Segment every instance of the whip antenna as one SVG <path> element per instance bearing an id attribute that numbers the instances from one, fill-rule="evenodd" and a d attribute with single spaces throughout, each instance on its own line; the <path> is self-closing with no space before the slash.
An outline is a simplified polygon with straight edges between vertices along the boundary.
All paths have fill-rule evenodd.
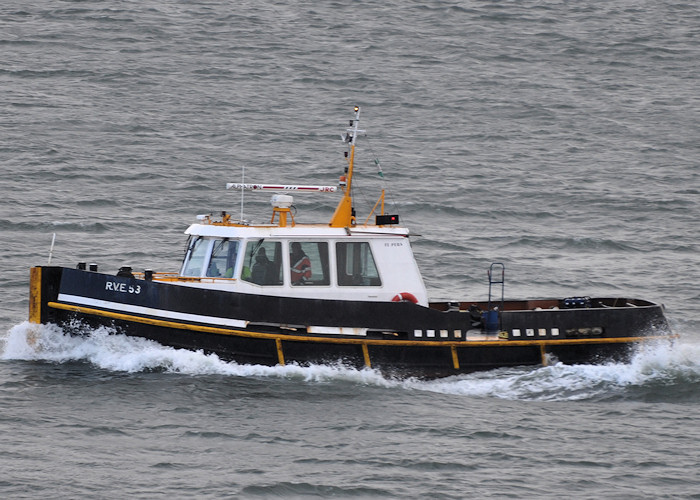
<path id="1" fill-rule="evenodd" d="M 56 237 L 56 233 L 53 233 L 52 241 L 51 243 L 50 250 L 48 258 L 48 261 L 47 265 L 51 265 L 52 256 L 54 248 L 54 245 Z"/>
<path id="2" fill-rule="evenodd" d="M 241 213 L 240 218 L 241 224 L 244 220 L 244 191 L 242 188 L 241 193 Z M 245 182 L 245 167 L 243 164 L 242 171 L 242 178 L 241 183 L 244 184 Z"/>

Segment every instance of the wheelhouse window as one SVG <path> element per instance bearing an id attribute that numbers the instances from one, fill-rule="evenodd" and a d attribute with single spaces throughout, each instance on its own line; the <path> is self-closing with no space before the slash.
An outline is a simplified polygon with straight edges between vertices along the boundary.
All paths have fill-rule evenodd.
<path id="1" fill-rule="evenodd" d="M 247 243 L 244 258 L 243 268 L 240 279 L 260 285 L 280 285 L 283 283 L 282 274 L 282 250 L 280 242 L 268 241 L 264 239 L 250 241 Z"/>
<path id="2" fill-rule="evenodd" d="M 217 277 L 232 278 L 235 268 L 238 249 L 238 240 L 223 239 L 223 240 L 218 239 L 214 241 L 206 275 L 207 277 Z"/>
<path id="3" fill-rule="evenodd" d="M 338 242 L 336 245 L 336 251 L 338 282 L 338 286 L 381 286 L 381 280 L 368 242 Z"/>
<path id="4" fill-rule="evenodd" d="M 290 282 L 292 286 L 326 286 L 330 284 L 328 248 L 328 242 L 295 242 L 289 243 L 289 270 Z"/>
<path id="5" fill-rule="evenodd" d="M 208 253 L 210 240 L 205 239 L 201 237 L 197 237 L 190 240 L 181 275 L 196 277 L 201 276 L 203 267 Z"/>

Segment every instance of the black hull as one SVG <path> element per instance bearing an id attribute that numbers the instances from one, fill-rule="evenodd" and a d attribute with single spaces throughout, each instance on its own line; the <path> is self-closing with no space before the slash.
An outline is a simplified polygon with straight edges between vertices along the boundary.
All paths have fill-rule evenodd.
<path id="1" fill-rule="evenodd" d="M 409 303 L 381 303 L 271 297 L 210 290 L 160 282 L 110 276 L 99 273 L 54 267 L 33 268 L 30 301 L 30 320 L 37 323 L 54 323 L 75 334 L 81 330 L 72 329 L 77 321 L 93 326 L 112 326 L 120 333 L 154 340 L 164 345 L 216 354 L 223 359 L 246 364 L 344 364 L 355 368 L 372 367 L 391 375 L 437 377 L 504 367 L 544 364 L 552 357 L 564 363 L 598 363 L 610 360 L 627 361 L 637 343 L 672 337 L 661 306 L 641 301 L 624 307 L 590 307 L 574 309 L 522 310 L 518 302 L 500 313 L 501 337 L 489 335 L 467 337 L 467 331 L 473 332 L 474 318 L 467 312 L 423 307 Z M 314 334 L 309 325 L 316 327 L 366 328 L 364 335 Z"/>

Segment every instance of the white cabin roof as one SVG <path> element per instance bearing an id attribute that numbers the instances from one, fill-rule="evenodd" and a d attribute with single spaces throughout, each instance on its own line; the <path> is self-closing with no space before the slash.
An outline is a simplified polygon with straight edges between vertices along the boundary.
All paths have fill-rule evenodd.
<path id="1" fill-rule="evenodd" d="M 354 226 L 347 228 L 336 228 L 330 227 L 326 224 L 298 224 L 294 226 L 281 227 L 276 225 L 257 225 L 253 226 L 235 225 L 191 224 L 184 233 L 188 235 L 223 238 L 269 238 L 273 237 L 284 238 L 301 238 L 306 237 L 321 238 L 337 238 L 355 235 L 366 237 L 406 237 L 410 234 L 408 228 L 393 226 L 382 226 L 370 225 Z"/>

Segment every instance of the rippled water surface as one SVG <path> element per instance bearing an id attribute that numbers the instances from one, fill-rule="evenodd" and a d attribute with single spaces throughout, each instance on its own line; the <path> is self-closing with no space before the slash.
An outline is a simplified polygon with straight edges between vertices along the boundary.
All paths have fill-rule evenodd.
<path id="1" fill-rule="evenodd" d="M 700 384 L 699 135 L 700 7 L 692 1 L 583 1 L 354 2 L 21 1 L 8 0 L 0 6 L 0 81 L 4 94 L 0 110 L 0 347 L 1 494 L 8 498 L 83 497 L 412 498 L 699 498 L 698 463 Z M 110 273 L 124 264 L 163 271 L 176 269 L 183 253 L 183 231 L 197 213 L 240 210 L 240 198 L 223 186 L 244 176 L 257 182 L 332 183 L 342 171 L 344 146 L 339 139 L 355 104 L 362 106 L 362 126 L 368 133 L 358 141 L 358 212 L 367 214 L 382 187 L 415 236 L 411 241 L 433 299 L 485 298 L 489 262 L 506 264 L 506 295 L 513 298 L 594 295 L 640 297 L 664 303 L 680 341 L 641 350 L 629 364 L 510 369 L 433 381 L 387 379 L 374 372 L 335 367 L 265 367 L 230 364 L 200 353 L 182 352 L 96 330 L 77 340 L 48 325 L 37 329 L 26 323 L 28 268 L 46 263 L 54 232 L 53 264 L 95 262 Z M 298 221 L 327 221 L 337 200 L 332 196 L 297 195 Z M 268 198 L 248 195 L 244 216 L 258 222 L 269 217 Z M 378 159 L 386 181 L 376 174 Z"/>

